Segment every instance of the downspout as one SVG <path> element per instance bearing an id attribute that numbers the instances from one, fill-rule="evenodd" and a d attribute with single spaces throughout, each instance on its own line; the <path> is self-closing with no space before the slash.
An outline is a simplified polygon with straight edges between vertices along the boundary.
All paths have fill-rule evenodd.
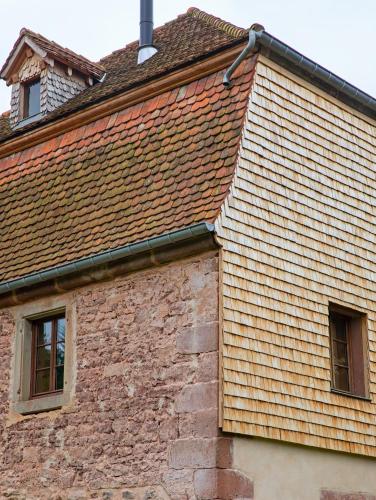
<path id="1" fill-rule="evenodd" d="M 234 62 L 226 72 L 223 79 L 223 83 L 226 88 L 229 88 L 231 85 L 231 77 L 232 75 L 241 63 L 255 47 L 258 39 L 260 35 L 260 33 L 251 28 L 249 32 L 249 40 L 247 45 L 240 54 Z"/>

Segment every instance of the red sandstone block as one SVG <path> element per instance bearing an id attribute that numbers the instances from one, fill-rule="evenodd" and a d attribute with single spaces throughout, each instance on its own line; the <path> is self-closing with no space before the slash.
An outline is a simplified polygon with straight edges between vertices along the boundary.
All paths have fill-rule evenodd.
<path id="1" fill-rule="evenodd" d="M 210 409 L 190 414 L 186 413 L 179 416 L 179 437 L 200 437 L 205 438 L 215 437 L 219 435 L 218 418 L 218 410 L 217 408 Z"/>
<path id="2" fill-rule="evenodd" d="M 247 478 L 235 470 L 227 469 L 203 469 L 195 472 L 194 477 L 194 484 L 197 497 L 202 500 L 210 500 L 214 498 L 221 500 L 233 500 L 238 498 L 244 500 L 252 500 L 254 497 L 254 492 L 253 483 Z"/>
<path id="3" fill-rule="evenodd" d="M 174 442 L 171 447 L 170 452 L 169 466 L 174 469 L 195 468 L 203 468 L 208 469 L 217 467 L 229 467 L 232 462 L 232 440 L 225 438 L 215 438 L 213 439 L 181 439 Z"/>
<path id="4" fill-rule="evenodd" d="M 320 500 L 376 500 L 376 496 L 371 494 L 363 493 L 359 492 L 347 493 L 335 491 L 327 490 L 321 490 Z"/>
<path id="5" fill-rule="evenodd" d="M 209 352 L 218 350 L 218 322 L 214 322 L 196 327 L 186 328 L 179 332 L 177 338 L 177 349 L 180 353 L 187 354 Z"/>
<path id="6" fill-rule="evenodd" d="M 204 353 L 199 356 L 198 363 L 197 373 L 194 382 L 208 382 L 218 380 L 219 376 L 218 359 L 218 352 L 212 352 L 208 353 Z"/>
<path id="7" fill-rule="evenodd" d="M 209 382 L 207 383 L 203 383 L 191 384 L 184 387 L 176 400 L 175 407 L 175 411 L 178 413 L 185 413 L 194 412 L 211 408 L 215 408 L 218 407 L 218 382 Z"/>
<path id="8" fill-rule="evenodd" d="M 185 439 L 183 440 L 178 440 L 173 443 L 170 453 L 170 467 L 175 469 L 194 468 L 198 468 L 202 467 L 207 468 L 211 468 L 216 466 L 216 461 L 217 439 L 210 440 L 198 439 Z"/>

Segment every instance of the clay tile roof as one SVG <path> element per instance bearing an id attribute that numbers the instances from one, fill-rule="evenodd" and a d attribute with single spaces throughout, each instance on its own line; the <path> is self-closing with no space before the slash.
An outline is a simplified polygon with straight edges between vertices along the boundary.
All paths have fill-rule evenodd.
<path id="1" fill-rule="evenodd" d="M 223 31 L 229 35 L 236 38 L 243 37 L 247 35 L 247 30 L 236 26 L 217 17 L 200 10 L 200 9 L 193 7 L 188 9 L 187 13 L 197 18 L 202 20 L 215 27 Z"/>
<path id="2" fill-rule="evenodd" d="M 158 50 L 157 54 L 141 65 L 137 65 L 138 41 L 133 42 L 121 49 L 101 59 L 98 64 L 106 70 L 106 77 L 102 83 L 97 83 L 55 110 L 38 122 L 13 132 L 5 130 L 5 134 L 0 132 L 0 143 L 14 135 L 19 135 L 26 131 L 67 115 L 82 108 L 108 98 L 136 86 L 140 86 L 150 80 L 173 70 L 188 65 L 194 61 L 207 57 L 216 52 L 244 41 L 248 36 L 247 30 L 235 26 L 195 8 L 190 8 L 187 13 L 181 15 L 172 21 L 154 30 L 154 43 Z"/>
<path id="3" fill-rule="evenodd" d="M 67 48 L 61 46 L 55 42 L 49 40 L 42 35 L 34 32 L 26 28 L 22 28 L 12 50 L 0 71 L 0 75 L 9 62 L 20 41 L 25 37 L 29 38 L 33 42 L 47 53 L 53 59 L 65 64 L 70 65 L 83 73 L 94 77 L 98 79 L 102 77 L 105 71 L 103 67 L 99 64 L 92 62 L 83 56 L 78 54 Z"/>
<path id="4" fill-rule="evenodd" d="M 227 90 L 222 84 L 223 70 L 167 92 L 41 144 L 0 160 L 0 283 L 12 279 L 55 266 L 202 222 L 215 222 L 232 181 L 250 90 L 254 60 L 249 58 L 240 68 L 231 88 Z M 134 45 L 109 56 L 105 62 L 112 71 L 113 85 L 127 86 L 141 74 L 144 79 L 155 74 L 162 63 L 164 72 L 180 63 L 179 57 L 186 63 L 205 53 L 226 46 L 234 37 L 216 26 L 210 26 L 195 13 L 191 11 L 171 24 L 158 30 L 156 37 L 159 48 L 159 63 L 150 61 L 149 67 L 137 69 L 133 66 L 128 77 L 123 72 L 124 61 L 131 61 L 136 49 Z M 178 48 L 173 44 L 181 38 L 186 39 Z M 195 34 L 200 34 L 200 39 L 188 41 Z"/>

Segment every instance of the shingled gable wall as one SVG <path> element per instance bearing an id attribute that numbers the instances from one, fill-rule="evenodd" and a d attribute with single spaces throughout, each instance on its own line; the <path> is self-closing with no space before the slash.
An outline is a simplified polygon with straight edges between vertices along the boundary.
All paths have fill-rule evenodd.
<path id="1" fill-rule="evenodd" d="M 255 438 L 234 438 L 235 464 L 254 481 L 257 500 L 280 498 L 306 500 L 321 499 L 374 499 L 376 492 L 376 428 L 375 424 L 376 352 L 376 292 L 373 276 L 376 262 L 374 205 L 375 201 L 375 122 L 343 104 L 263 57 L 258 58 L 234 181 L 216 225 L 218 239 L 222 245 L 223 267 L 223 430 Z M 367 313 L 368 330 L 366 364 L 370 392 L 369 399 L 351 397 L 331 391 L 331 370 L 328 311 L 329 301 Z"/>
<path id="2" fill-rule="evenodd" d="M 57 63 L 52 66 L 48 64 L 44 64 L 38 56 L 34 56 L 25 60 L 18 73 L 19 81 L 12 85 L 11 101 L 10 120 L 11 125 L 14 126 L 22 119 L 21 88 L 23 82 L 28 81 L 39 76 L 41 81 L 41 99 L 40 106 L 41 114 L 44 115 L 52 111 L 76 95 L 80 93 L 88 86 L 84 78 L 75 72 L 70 77 L 63 67 Z"/>

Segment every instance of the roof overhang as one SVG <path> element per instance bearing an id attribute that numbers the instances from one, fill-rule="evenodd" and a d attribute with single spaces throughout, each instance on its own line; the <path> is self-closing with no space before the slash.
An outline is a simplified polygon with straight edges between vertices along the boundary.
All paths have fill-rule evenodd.
<path id="1" fill-rule="evenodd" d="M 13 74 L 17 72 L 27 56 L 27 49 L 30 49 L 36 54 L 43 60 L 51 65 L 52 60 L 47 57 L 48 56 L 47 52 L 42 49 L 35 44 L 29 37 L 23 36 L 18 42 L 15 47 L 12 51 L 4 65 L 0 71 L 0 77 L 6 81 L 8 85 L 12 83 L 11 80 Z"/>
<path id="2" fill-rule="evenodd" d="M 161 265 L 219 248 L 215 235 L 214 224 L 203 222 L 142 241 L 109 250 L 77 260 L 12 280 L 0 283 L 0 308 L 17 305 L 37 298 L 66 292 L 79 287 L 111 279 L 120 275 L 124 275 L 157 265 Z"/>
<path id="3" fill-rule="evenodd" d="M 36 34 L 24 29 L 21 33 L 8 57 L 0 71 L 0 78 L 6 80 L 8 85 L 12 83 L 12 76 L 16 74 L 23 62 L 27 56 L 27 49 L 38 55 L 45 63 L 53 66 L 55 61 L 61 64 L 71 68 L 88 77 L 91 77 L 98 80 L 102 78 L 106 71 L 97 64 L 84 59 L 82 56 L 74 55 L 74 53 L 56 45 L 57 49 L 53 50 L 48 48 L 53 42 L 45 41 L 39 45 L 37 42 Z"/>
<path id="4" fill-rule="evenodd" d="M 284 67 L 293 73 L 360 112 L 374 119 L 376 118 L 376 99 L 302 54 L 262 29 L 257 24 L 257 45 L 262 55 Z"/>

